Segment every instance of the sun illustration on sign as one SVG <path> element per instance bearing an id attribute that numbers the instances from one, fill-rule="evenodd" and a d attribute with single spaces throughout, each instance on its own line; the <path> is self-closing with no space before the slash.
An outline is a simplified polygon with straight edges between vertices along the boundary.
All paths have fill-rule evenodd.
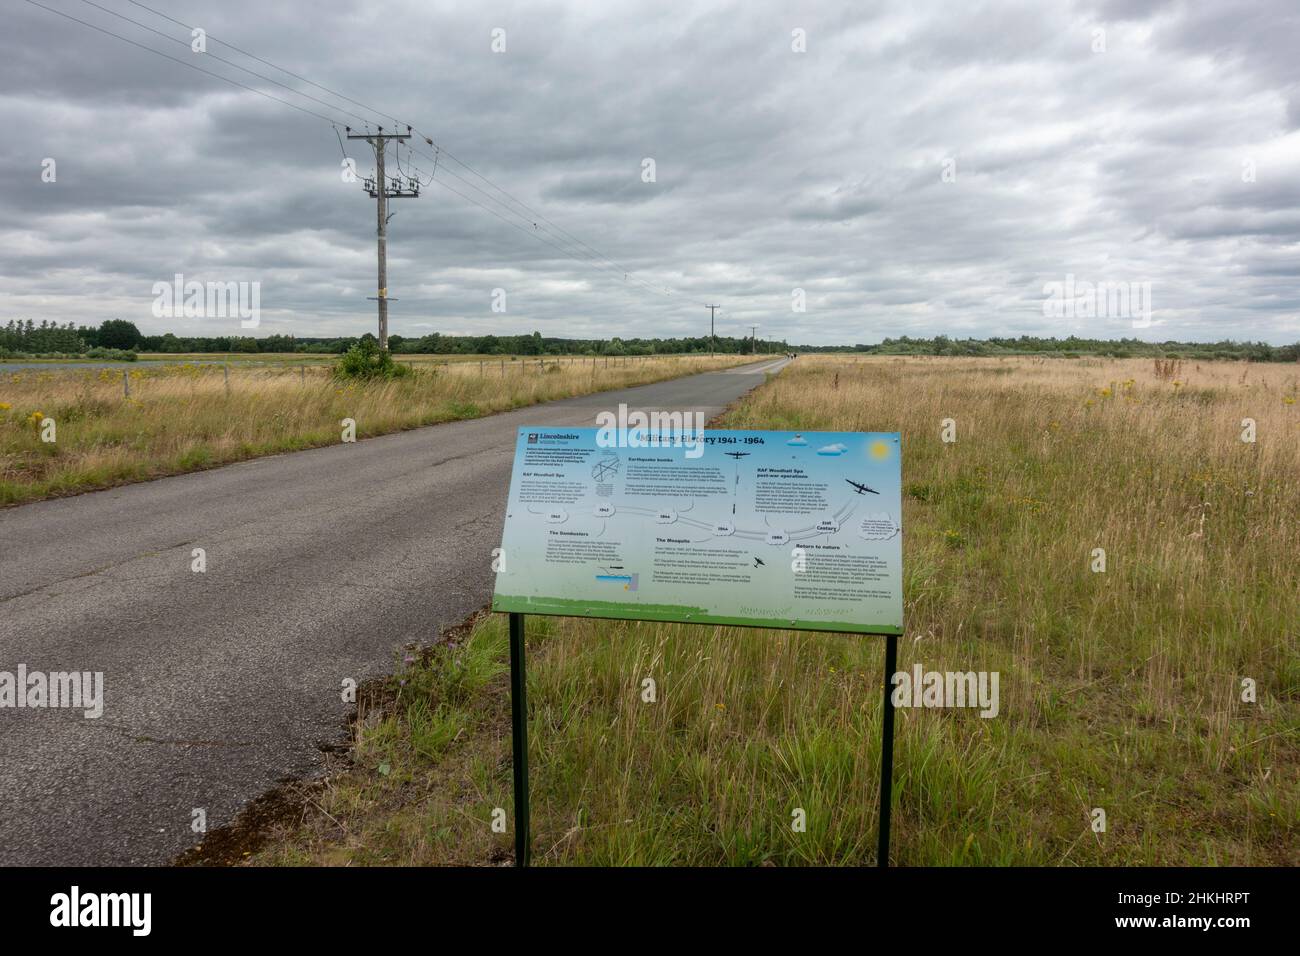
<path id="1" fill-rule="evenodd" d="M 870 443 L 868 450 L 871 458 L 878 461 L 883 461 L 889 458 L 891 451 L 889 443 L 880 439 L 878 439 Z"/>

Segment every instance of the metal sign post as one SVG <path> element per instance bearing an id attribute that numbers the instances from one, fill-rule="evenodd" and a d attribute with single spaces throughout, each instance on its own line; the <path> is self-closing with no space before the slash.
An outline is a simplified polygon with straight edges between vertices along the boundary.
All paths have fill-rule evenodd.
<path id="1" fill-rule="evenodd" d="M 530 831 L 525 643 L 525 615 L 518 612 L 509 612 L 511 679 L 512 745 L 515 846 L 515 866 L 529 867 L 531 859 L 531 838 Z M 894 742 L 894 709 L 891 682 L 896 666 L 898 636 L 889 633 L 886 637 L 881 742 L 881 762 L 879 800 L 877 867 L 888 868 L 891 819 L 893 746 Z"/>
<path id="2" fill-rule="evenodd" d="M 511 611 L 509 619 L 511 675 L 512 737 L 514 794 L 515 866 L 528 866 L 530 861 L 529 793 L 527 751 L 527 718 L 524 614 Z"/>
<path id="3" fill-rule="evenodd" d="M 892 774 L 894 731 L 894 706 L 892 696 L 892 678 L 897 666 L 897 635 L 886 635 L 881 742 L 881 762 L 878 831 L 878 849 L 877 866 L 883 868 L 889 866 L 889 850 L 892 795 Z"/>

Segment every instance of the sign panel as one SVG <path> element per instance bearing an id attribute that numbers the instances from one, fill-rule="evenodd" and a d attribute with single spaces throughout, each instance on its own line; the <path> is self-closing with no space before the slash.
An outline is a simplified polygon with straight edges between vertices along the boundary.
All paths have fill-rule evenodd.
<path id="1" fill-rule="evenodd" d="M 519 429 L 493 604 L 495 611 L 884 634 L 902 634 L 901 467 L 899 434 L 708 430 L 683 441 L 681 433 L 539 426 Z"/>

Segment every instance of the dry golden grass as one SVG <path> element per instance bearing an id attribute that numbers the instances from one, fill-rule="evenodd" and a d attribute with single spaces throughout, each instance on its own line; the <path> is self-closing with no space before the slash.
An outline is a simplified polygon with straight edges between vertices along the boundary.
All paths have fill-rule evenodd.
<path id="1" fill-rule="evenodd" d="M 122 369 L 0 369 L 0 506 L 199 469 L 263 455 L 339 442 L 342 418 L 354 419 L 358 438 L 456 419 L 470 418 L 550 400 L 633 385 L 754 361 L 751 356 L 668 356 L 648 359 L 563 357 L 539 363 L 538 359 L 453 362 L 435 365 L 436 356 L 415 364 L 413 377 L 360 384 L 337 382 L 325 366 L 292 367 L 231 365 L 228 384 L 222 366 L 194 364 L 159 367 L 127 366 Z M 55 422 L 54 442 L 41 441 L 40 421 L 48 417 Z M 127 377 L 131 396 L 124 395 L 123 374 Z"/>

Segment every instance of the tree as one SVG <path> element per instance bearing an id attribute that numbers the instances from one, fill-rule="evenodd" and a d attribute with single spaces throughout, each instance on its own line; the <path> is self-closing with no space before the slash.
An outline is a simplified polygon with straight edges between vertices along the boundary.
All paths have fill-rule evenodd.
<path id="1" fill-rule="evenodd" d="M 129 350 L 137 347 L 141 344 L 143 337 L 136 325 L 130 321 L 118 319 L 104 321 L 100 326 L 97 337 L 97 344 L 101 347 Z"/>

